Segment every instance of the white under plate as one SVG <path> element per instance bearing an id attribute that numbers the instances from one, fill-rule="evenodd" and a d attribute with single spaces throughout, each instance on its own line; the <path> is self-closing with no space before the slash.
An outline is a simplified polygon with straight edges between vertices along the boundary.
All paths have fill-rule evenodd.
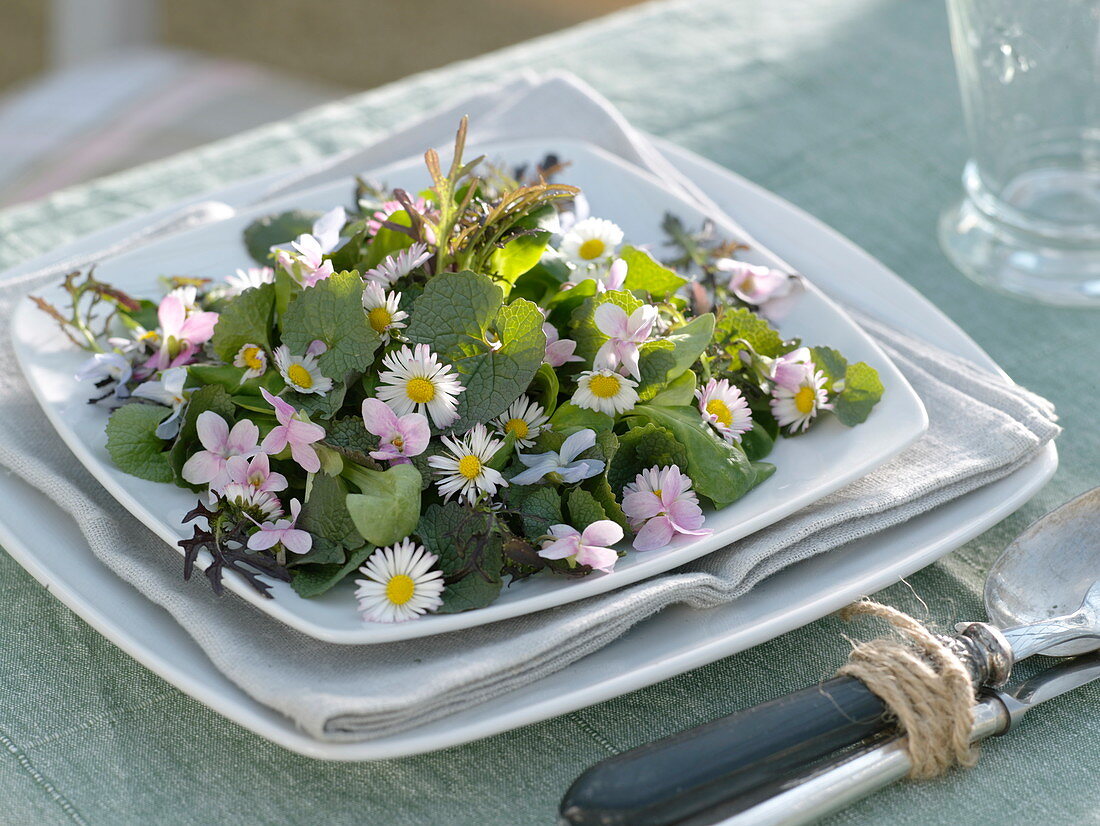
<path id="1" fill-rule="evenodd" d="M 0 544 L 57 598 L 132 657 L 198 701 L 262 737 L 295 752 L 320 759 L 353 761 L 395 758 L 454 746 L 546 719 L 632 691 L 743 650 L 811 622 L 928 565 L 1016 510 L 1046 483 L 1057 467 L 1057 450 L 1052 442 L 1034 461 L 1001 480 L 892 529 L 790 567 L 732 603 L 704 611 L 673 606 L 635 627 L 619 640 L 552 675 L 486 703 L 408 731 L 364 743 L 320 743 L 297 729 L 291 720 L 253 700 L 215 668 L 198 645 L 166 611 L 146 599 L 96 560 L 73 521 L 44 496 L 9 474 L 0 474 Z M 817 264 L 816 282 L 836 298 L 871 312 L 894 327 L 933 338 L 945 349 L 994 370 L 997 366 L 966 334 L 901 279 L 844 238 L 795 207 L 738 176 L 675 146 L 661 145 L 667 156 L 727 211 L 741 215 L 746 228 L 762 243 L 784 251 L 793 265 L 812 273 Z M 143 219 L 80 241 L 63 252 L 70 256 L 90 252 L 141 228 Z M 233 187 L 214 196 L 243 202 L 263 192 L 270 179 Z"/>
<path id="2" fill-rule="evenodd" d="M 915 442 L 928 426 L 923 405 L 905 379 L 871 339 L 836 305 L 812 284 L 777 325 L 786 338 L 801 337 L 806 344 L 835 346 L 851 361 L 865 361 L 877 369 L 885 388 L 883 400 L 865 423 L 850 430 L 830 416 L 804 437 L 779 440 L 769 460 L 778 467 L 773 477 L 739 501 L 706 517 L 711 536 L 681 539 L 659 551 L 626 554 L 611 574 L 594 574 L 579 581 L 540 575 L 507 587 L 492 606 L 466 613 L 429 615 L 413 623 L 387 624 L 363 622 L 358 613 L 349 580 L 319 598 L 303 599 L 286 583 L 273 582 L 272 599 L 264 599 L 233 571 L 225 575 L 227 586 L 271 616 L 317 639 L 344 644 L 382 643 L 448 632 L 542 610 L 615 589 L 682 565 L 774 523 L 874 470 Z M 195 506 L 196 496 L 189 491 L 128 476 L 113 465 L 105 449 L 106 409 L 86 403 L 92 388 L 73 380 L 73 374 L 87 356 L 70 344 L 57 327 L 28 300 L 16 315 L 12 334 L 20 364 L 48 417 L 71 450 L 114 497 L 174 548 L 191 533 L 181 518 Z M 594 214 L 615 219 L 634 243 L 661 242 L 661 218 L 670 211 L 692 226 L 704 220 L 701 212 L 650 177 L 590 144 L 559 140 L 552 143 L 518 142 L 481 146 L 470 150 L 510 164 L 529 162 L 550 150 L 571 161 L 563 180 L 583 187 Z M 164 274 L 198 275 L 218 280 L 250 262 L 240 237 L 243 228 L 259 215 L 290 208 L 326 209 L 349 200 L 354 182 L 341 180 L 148 245 L 100 264 L 97 276 L 135 295 L 156 298 L 156 276 Z M 370 172 L 372 177 L 416 192 L 429 184 L 421 159 L 417 158 Z M 834 272 L 810 260 L 802 271 L 812 281 L 827 279 Z M 757 261 L 778 263 L 761 250 L 752 251 Z M 56 289 L 43 295 L 60 303 L 63 294 Z M 731 238 L 739 235 L 734 227 L 718 227 Z M 797 244 L 776 249 L 781 254 L 797 251 Z"/>

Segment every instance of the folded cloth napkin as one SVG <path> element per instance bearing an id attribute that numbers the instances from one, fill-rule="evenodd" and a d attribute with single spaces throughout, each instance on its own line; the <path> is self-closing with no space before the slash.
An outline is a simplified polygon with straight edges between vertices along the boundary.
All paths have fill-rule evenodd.
<path id="1" fill-rule="evenodd" d="M 180 621 L 223 673 L 258 701 L 285 714 L 315 738 L 338 741 L 366 740 L 399 732 L 486 701 L 557 670 L 602 647 L 663 607 L 680 602 L 703 609 L 736 599 L 766 577 L 791 564 L 900 523 L 1002 477 L 1030 461 L 1058 431 L 1050 403 L 986 370 L 862 316 L 859 320 L 904 373 L 926 405 L 931 423 L 926 436 L 901 456 L 866 477 L 781 522 L 676 571 L 578 603 L 453 634 L 384 645 L 344 646 L 319 642 L 279 624 L 234 596 L 214 597 L 203 578 L 183 583 L 180 557 L 134 519 L 95 482 L 61 443 L 36 405 L 25 381 L 11 368 L 14 358 L 9 336 L 11 311 L 29 290 L 58 276 L 49 273 L 0 286 L 0 352 L 10 369 L 0 372 L 0 464 L 45 492 L 77 521 L 97 558 Z M 281 184 L 280 192 L 385 163 L 427 145 L 446 145 L 460 111 L 475 117 L 474 139 L 581 136 L 643 168 L 717 215 L 717 208 L 600 97 L 574 79 L 559 75 L 544 78 L 526 77 L 408 127 L 371 148 Z"/>

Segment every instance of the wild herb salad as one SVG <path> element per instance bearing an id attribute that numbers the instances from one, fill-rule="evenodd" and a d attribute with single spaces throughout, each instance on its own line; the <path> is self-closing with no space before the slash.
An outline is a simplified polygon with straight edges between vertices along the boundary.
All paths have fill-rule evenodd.
<path id="1" fill-rule="evenodd" d="M 143 479 L 179 485 L 200 494 L 183 543 L 186 577 L 203 550 L 213 558 L 205 572 L 216 591 L 227 568 L 270 597 L 270 579 L 288 581 L 302 597 L 316 597 L 351 577 L 364 619 L 388 622 L 488 606 L 506 584 L 535 574 L 574 577 L 611 572 L 624 553 L 655 551 L 682 536 L 705 536 L 707 510 L 725 507 L 767 480 L 775 468 L 763 461 L 776 439 L 805 432 L 827 412 L 848 426 L 862 423 L 882 394 L 876 371 L 831 349 L 784 339 L 768 321 L 801 293 L 800 276 L 738 261 L 739 247 L 666 216 L 663 227 L 675 259 L 661 263 L 607 218 L 592 217 L 578 188 L 556 182 L 569 168 L 551 157 L 529 172 L 463 160 L 465 121 L 447 171 L 432 149 L 424 156 L 434 185 L 419 195 L 358 183 L 351 208 L 269 215 L 247 227 L 243 240 L 257 264 L 220 282 L 172 275 L 160 302 L 134 298 L 98 280 L 93 271 L 68 275 L 63 285 L 71 301 L 64 309 L 35 298 L 77 345 L 94 353 L 77 375 L 99 388 L 93 401 L 112 409 L 106 423 L 107 449 L 119 468 Z"/>

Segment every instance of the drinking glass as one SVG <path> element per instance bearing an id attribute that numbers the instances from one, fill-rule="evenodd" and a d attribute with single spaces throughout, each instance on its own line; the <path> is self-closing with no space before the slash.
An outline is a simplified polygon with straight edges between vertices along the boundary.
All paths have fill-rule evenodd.
<path id="1" fill-rule="evenodd" d="M 939 237 L 947 256 L 962 272 L 982 284 L 1049 303 L 1067 305 L 1100 305 L 1100 0 L 947 0 L 953 49 L 971 152 L 963 174 L 964 198 L 941 215 Z"/>

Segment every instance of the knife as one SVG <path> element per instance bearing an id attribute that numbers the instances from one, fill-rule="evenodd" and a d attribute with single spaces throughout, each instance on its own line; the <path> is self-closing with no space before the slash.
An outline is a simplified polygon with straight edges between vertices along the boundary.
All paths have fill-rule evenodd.
<path id="1" fill-rule="evenodd" d="M 832 759 L 801 777 L 780 781 L 771 796 L 761 800 L 759 789 L 720 804 L 701 814 L 679 822 L 676 826 L 798 826 L 816 821 L 874 793 L 908 774 L 911 765 L 904 738 L 893 738 Z M 1012 731 L 1031 708 L 1100 679 L 1100 651 L 1068 660 L 1045 670 L 1012 688 L 986 695 L 975 705 L 971 743 Z"/>

